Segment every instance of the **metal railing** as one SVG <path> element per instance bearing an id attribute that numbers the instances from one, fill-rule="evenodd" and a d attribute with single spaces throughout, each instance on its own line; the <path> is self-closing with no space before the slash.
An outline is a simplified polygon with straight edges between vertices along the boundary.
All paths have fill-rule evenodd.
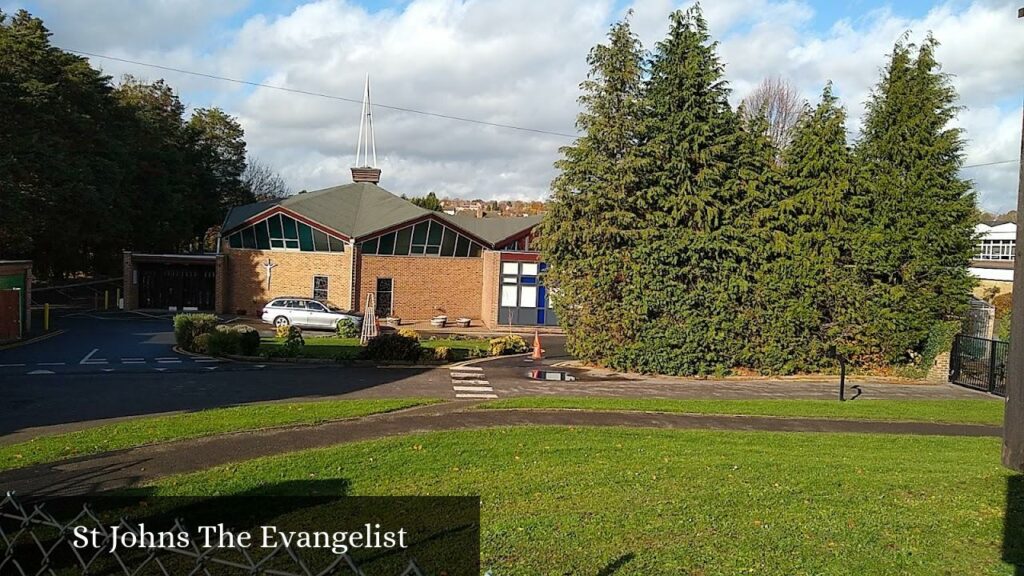
<path id="1" fill-rule="evenodd" d="M 950 358 L 950 381 L 956 384 L 1001 396 L 1006 395 L 1006 366 L 1009 347 L 1007 342 L 969 336 L 961 334 L 955 338 Z"/>
<path id="2" fill-rule="evenodd" d="M 247 549 L 226 547 L 201 548 L 194 544 L 182 548 L 151 546 L 135 554 L 119 552 L 110 548 L 113 537 L 112 527 L 103 522 L 86 504 L 68 521 L 62 521 L 46 511 L 43 505 L 24 506 L 9 492 L 0 502 L 0 574 L 30 575 L 87 574 L 97 573 L 126 575 L 153 574 L 168 576 L 185 574 L 210 576 L 222 574 L 284 576 L 366 576 L 348 553 L 334 554 L 326 566 L 313 569 L 294 546 L 282 544 L 264 549 L 257 555 Z M 73 528 L 84 525 L 98 533 L 98 546 L 85 551 L 72 545 Z M 142 536 L 140 527 L 122 518 L 115 524 L 120 535 Z M 425 576 L 414 560 L 409 560 L 408 565 L 396 576 Z M 173 534 L 188 532 L 180 520 L 175 520 L 169 532 Z M 109 554 L 101 554 L 97 551 L 109 550 Z M 107 565 L 99 566 L 105 560 Z"/>

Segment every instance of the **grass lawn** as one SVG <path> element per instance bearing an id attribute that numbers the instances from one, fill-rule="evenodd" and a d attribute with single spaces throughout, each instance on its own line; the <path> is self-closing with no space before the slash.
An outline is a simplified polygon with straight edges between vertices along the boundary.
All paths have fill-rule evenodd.
<path id="1" fill-rule="evenodd" d="M 688 400 L 570 397 L 515 397 L 487 402 L 478 407 L 489 409 L 574 409 L 604 411 L 636 411 L 703 414 L 746 415 L 815 418 L 934 422 L 1002 425 L 1005 403 L 999 400 L 858 400 L 843 402 L 828 400 Z"/>
<path id="2" fill-rule="evenodd" d="M 306 337 L 302 357 L 311 358 L 336 359 L 356 359 L 362 349 L 358 338 L 320 337 Z M 468 351 L 472 349 L 487 351 L 490 343 L 485 339 L 458 340 L 444 339 L 425 339 L 420 342 L 423 348 L 450 347 L 457 360 L 468 358 Z M 272 352 L 275 348 L 279 348 L 284 341 L 271 338 L 263 338 L 260 347 L 260 352 Z"/>
<path id="3" fill-rule="evenodd" d="M 160 495 L 305 493 L 319 486 L 343 486 L 352 495 L 482 495 L 482 568 L 500 576 L 549 574 L 682 575 L 844 575 L 848 574 L 953 575 L 1014 574 L 1001 559 L 1008 482 L 1013 484 L 1014 511 L 1024 511 L 1024 483 L 999 466 L 1000 440 L 991 438 L 927 437 L 876 435 L 656 430 L 609 428 L 525 427 L 429 433 L 333 447 L 232 464 L 193 474 L 163 479 L 150 488 Z M 1019 544 L 1008 553 L 1018 559 L 1024 546 L 1024 520 L 1011 526 L 1009 539 Z"/>
<path id="4" fill-rule="evenodd" d="M 307 425 L 392 411 L 440 401 L 428 399 L 382 399 L 378 400 L 342 400 L 296 403 L 280 403 L 248 405 L 155 417 L 133 419 L 68 433 L 35 438 L 29 441 L 0 447 L 0 471 L 74 457 L 169 441 L 242 431 L 293 425 Z"/>

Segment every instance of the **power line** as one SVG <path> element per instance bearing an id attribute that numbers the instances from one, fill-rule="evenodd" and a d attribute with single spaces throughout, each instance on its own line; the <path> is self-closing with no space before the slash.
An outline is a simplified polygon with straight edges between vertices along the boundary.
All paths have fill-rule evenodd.
<path id="1" fill-rule="evenodd" d="M 1006 160 L 989 162 L 963 166 L 962 169 L 981 167 L 988 166 L 1013 163 L 1017 163 L 1021 160 L 1017 159 L 1013 159 L 1011 160 Z"/>
<path id="2" fill-rule="evenodd" d="M 72 49 L 64 48 L 65 51 L 85 56 L 105 59 L 130 64 L 190 75 L 256 87 L 264 88 L 353 103 L 361 105 L 361 100 L 318 92 L 272 85 L 216 75 L 116 57 Z M 391 105 L 375 103 L 375 107 L 439 118 L 500 128 L 576 139 L 578 135 L 546 130 L 499 123 Z"/>

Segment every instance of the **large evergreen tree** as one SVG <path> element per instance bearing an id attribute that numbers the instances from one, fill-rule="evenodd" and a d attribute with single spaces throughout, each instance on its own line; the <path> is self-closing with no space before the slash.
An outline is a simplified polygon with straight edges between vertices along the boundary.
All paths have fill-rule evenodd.
<path id="1" fill-rule="evenodd" d="M 632 304 L 624 299 L 623 288 L 631 270 L 635 235 L 640 225 L 636 211 L 638 196 L 638 162 L 637 147 L 640 140 L 641 104 L 644 70 L 643 50 L 627 19 L 612 26 L 606 44 L 596 46 L 589 54 L 590 73 L 581 86 L 583 94 L 579 100 L 582 110 L 577 119 L 577 126 L 582 133 L 575 143 L 560 150 L 564 157 L 555 166 L 561 171 L 552 184 L 553 195 L 541 228 L 540 241 L 545 261 L 551 266 L 545 282 L 552 291 L 552 300 L 567 335 L 567 346 L 572 354 L 589 361 L 605 361 L 631 337 L 624 331 L 633 310 Z"/>
<path id="2" fill-rule="evenodd" d="M 756 305 L 759 317 L 756 345 L 759 369 L 770 372 L 813 371 L 831 362 L 828 352 L 832 346 L 847 356 L 860 351 L 864 290 L 853 261 L 853 246 L 863 231 L 864 201 L 853 186 L 854 162 L 846 140 L 845 112 L 827 84 L 817 107 L 803 114 L 794 131 L 792 140 L 783 157 L 786 197 L 776 205 L 768 225 L 774 232 L 770 246 L 774 253 L 758 279 Z"/>
<path id="3" fill-rule="evenodd" d="M 733 274 L 739 248 L 731 228 L 737 188 L 729 185 L 736 157 L 737 119 L 728 102 L 729 89 L 723 78 L 723 68 L 698 5 L 671 15 L 669 35 L 658 44 L 650 63 L 650 74 L 644 101 L 643 184 L 638 203 L 643 210 L 643 227 L 636 244 L 635 267 L 629 270 L 629 287 L 624 308 L 635 308 L 640 315 L 627 332 L 637 335 L 614 352 L 609 363 L 617 368 L 678 374 L 709 373 L 728 369 L 734 362 L 740 323 L 729 292 L 743 288 L 743 277 Z"/>
<path id="4" fill-rule="evenodd" d="M 963 313 L 973 284 L 966 267 L 974 252 L 975 199 L 970 183 L 958 177 L 963 158 L 963 139 L 961 130 L 950 125 L 957 112 L 956 93 L 935 59 L 936 40 L 929 35 L 920 47 L 898 43 L 869 102 L 863 132 L 857 151 L 862 166 L 861 183 L 869 195 L 870 225 L 858 253 L 858 265 L 869 279 L 870 335 L 877 343 L 878 361 L 889 363 L 907 362 L 921 349 L 935 323 Z"/>

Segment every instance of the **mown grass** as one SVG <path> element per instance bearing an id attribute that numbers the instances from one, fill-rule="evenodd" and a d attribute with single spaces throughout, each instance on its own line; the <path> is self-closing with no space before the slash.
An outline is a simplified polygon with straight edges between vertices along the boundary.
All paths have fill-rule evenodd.
<path id="1" fill-rule="evenodd" d="M 149 444 L 235 432 L 294 425 L 308 425 L 393 411 L 436 402 L 440 400 L 411 398 L 402 399 L 344 400 L 246 405 L 163 416 L 133 419 L 68 433 L 38 437 L 28 441 L 0 447 L 0 471 L 79 456 L 117 450 Z"/>
<path id="2" fill-rule="evenodd" d="M 599 411 L 640 411 L 651 412 L 819 418 L 1001 425 L 1003 421 L 1004 403 L 998 400 L 858 400 L 843 402 L 827 400 L 688 400 L 590 397 L 517 397 L 491 401 L 477 406 L 486 409 L 572 409 Z"/>
<path id="3" fill-rule="evenodd" d="M 953 574 L 962 575 L 1013 574 L 1013 568 L 1001 561 L 1008 481 L 1015 479 L 999 465 L 1000 440 L 992 438 L 537 427 L 427 433 L 259 459 L 159 481 L 149 488 L 159 495 L 205 495 L 299 493 L 324 485 L 341 484 L 350 495 L 480 495 L 482 499 L 482 568 L 504 576 L 547 574 L 605 574 L 617 566 L 616 576 L 664 574 L 737 575 Z M 1007 537 L 1019 544 L 1024 538 L 1024 523 L 1018 518 Z M 1016 492 L 1011 496 L 1015 510 L 1024 510 L 1024 496 Z"/>
<path id="4" fill-rule="evenodd" d="M 321 337 L 307 337 L 300 357 L 341 360 L 354 360 L 358 358 L 362 348 L 358 338 Z M 480 350 L 486 352 L 489 346 L 488 339 L 469 339 L 465 340 L 445 339 L 423 339 L 420 343 L 423 348 L 447 347 L 452 349 L 453 354 L 457 360 L 467 358 L 469 350 Z M 275 350 L 280 348 L 284 340 L 265 338 L 261 342 L 259 352 L 273 355 Z"/>

